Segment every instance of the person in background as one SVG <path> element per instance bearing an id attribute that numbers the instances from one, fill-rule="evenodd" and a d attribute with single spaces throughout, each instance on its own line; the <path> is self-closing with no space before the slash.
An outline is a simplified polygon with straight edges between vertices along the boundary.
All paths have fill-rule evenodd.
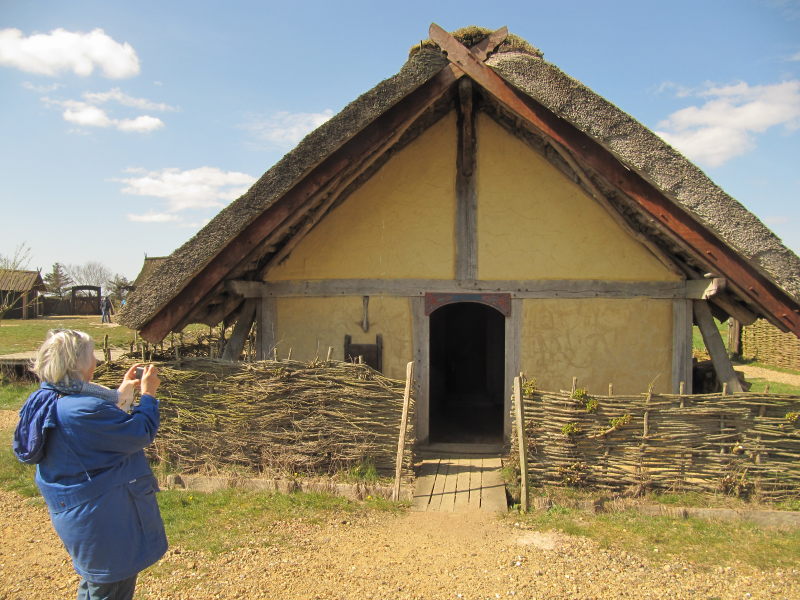
<path id="1" fill-rule="evenodd" d="M 155 365 L 144 366 L 137 380 L 136 364 L 126 372 L 118 389 L 114 390 L 91 383 L 96 365 L 93 340 L 85 333 L 73 330 L 52 330 L 36 354 L 32 369 L 41 381 L 41 387 L 29 397 L 20 412 L 20 419 L 13 441 L 13 449 L 19 460 L 37 465 L 35 479 L 48 508 L 53 526 L 64 544 L 80 577 L 77 600 L 129 600 L 133 597 L 138 573 L 158 560 L 167 551 L 167 541 L 155 494 L 158 487 L 143 450 L 153 441 L 159 426 L 159 405 L 156 395 L 160 382 Z M 140 403 L 129 412 L 136 386 L 141 388 Z"/>
<path id="2" fill-rule="evenodd" d="M 113 314 L 113 305 L 107 294 L 101 300 L 101 312 L 102 316 L 101 321 L 103 323 L 111 323 L 111 314 Z"/>

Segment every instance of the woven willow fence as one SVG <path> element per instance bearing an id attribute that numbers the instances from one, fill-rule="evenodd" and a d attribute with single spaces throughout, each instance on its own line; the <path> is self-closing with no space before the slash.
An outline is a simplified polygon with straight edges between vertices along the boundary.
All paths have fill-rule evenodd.
<path id="1" fill-rule="evenodd" d="M 800 370 L 800 339 L 790 333 L 784 333 L 766 321 L 759 318 L 754 324 L 744 327 L 742 331 L 742 355 L 746 358 L 756 359 L 768 364 L 786 368 Z"/>
<path id="2" fill-rule="evenodd" d="M 196 358 L 170 363 L 157 363 L 162 383 L 159 391 L 161 423 L 157 438 L 150 448 L 151 458 L 185 473 L 233 472 L 243 475 L 332 474 L 372 464 L 380 474 L 394 474 L 403 403 L 404 382 L 387 378 L 363 364 L 320 361 L 310 364 L 287 360 L 240 363 L 203 358 Z M 123 360 L 100 367 L 95 377 L 96 382 L 116 387 L 133 360 Z M 403 477 L 409 477 L 413 472 L 411 449 L 413 442 L 409 425 L 403 463 Z"/>
<path id="3" fill-rule="evenodd" d="M 718 492 L 775 501 L 800 497 L 800 396 L 741 394 L 723 396 L 719 394 L 688 396 L 646 394 L 634 396 L 596 396 L 579 389 L 572 392 L 543 392 L 523 384 L 523 407 L 528 479 L 534 483 L 586 487 L 638 494 L 649 489 L 661 490 Z M 512 457 L 519 458 L 518 436 L 515 430 Z"/>

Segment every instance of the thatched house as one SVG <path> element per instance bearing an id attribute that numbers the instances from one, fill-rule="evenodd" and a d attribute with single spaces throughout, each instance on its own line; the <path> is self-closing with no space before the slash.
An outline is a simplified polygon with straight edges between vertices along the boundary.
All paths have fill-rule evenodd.
<path id="1" fill-rule="evenodd" d="M 402 378 L 406 361 L 416 361 L 416 435 L 418 440 L 496 438 L 509 432 L 509 386 L 514 374 L 523 371 L 545 389 L 565 389 L 577 375 L 581 386 L 600 393 L 611 382 L 617 392 L 671 391 L 691 382 L 691 335 L 693 321 L 701 325 L 721 379 L 735 391 L 739 387 L 711 317 L 733 316 L 746 324 L 759 316 L 800 336 L 800 260 L 750 212 L 710 181 L 696 166 L 635 120 L 546 61 L 538 50 L 515 36 L 469 28 L 450 35 L 432 26 L 432 40 L 416 46 L 400 72 L 368 91 L 311 134 L 152 273 L 146 284 L 133 294 L 120 320 L 154 342 L 192 322 L 238 322 L 225 356 L 237 358 L 251 323 L 256 323 L 261 356 L 269 356 L 273 347 L 302 359 L 322 358 L 331 345 L 339 358 L 364 354 L 390 376 Z"/>
<path id="2" fill-rule="evenodd" d="M 46 287 L 39 271 L 7 269 L 0 269 L 0 317 L 19 319 L 26 319 L 39 317 L 42 313 L 42 302 L 40 294 L 45 291 Z"/>

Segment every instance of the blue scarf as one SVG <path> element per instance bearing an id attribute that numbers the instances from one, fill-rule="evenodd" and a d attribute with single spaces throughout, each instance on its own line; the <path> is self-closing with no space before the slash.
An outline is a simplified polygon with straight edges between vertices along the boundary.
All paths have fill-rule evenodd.
<path id="1" fill-rule="evenodd" d="M 86 382 L 75 381 L 75 382 L 52 384 L 43 383 L 40 388 L 31 394 L 19 412 L 20 418 L 15 431 L 12 447 L 15 454 L 20 461 L 27 464 L 36 464 L 42 460 L 48 432 L 57 426 L 56 401 L 63 395 L 72 395 L 77 394 L 93 396 L 103 399 L 116 405 L 118 400 L 117 390 L 112 390 L 99 385 Z"/>

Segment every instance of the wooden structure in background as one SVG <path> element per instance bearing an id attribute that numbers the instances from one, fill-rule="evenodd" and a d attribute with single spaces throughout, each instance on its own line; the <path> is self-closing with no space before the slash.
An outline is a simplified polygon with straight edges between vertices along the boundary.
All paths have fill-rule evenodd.
<path id="1" fill-rule="evenodd" d="M 36 318 L 43 313 L 40 295 L 46 288 L 39 271 L 0 269 L 0 309 L 4 310 L 3 318 L 24 319 Z"/>

